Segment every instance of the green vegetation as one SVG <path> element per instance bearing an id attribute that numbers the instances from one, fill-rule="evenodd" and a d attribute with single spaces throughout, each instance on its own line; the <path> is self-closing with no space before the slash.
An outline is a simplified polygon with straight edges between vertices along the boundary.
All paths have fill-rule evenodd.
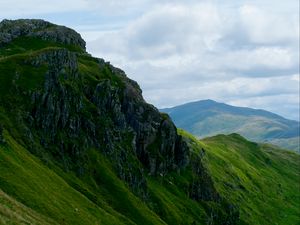
<path id="1" fill-rule="evenodd" d="M 196 152 L 203 148 L 205 149 L 205 162 L 212 176 L 217 189 L 225 198 L 239 207 L 241 220 L 248 224 L 300 224 L 299 212 L 300 206 L 300 194 L 299 190 L 300 186 L 299 180 L 300 176 L 300 156 L 295 153 L 287 151 L 281 151 L 276 147 L 265 144 L 257 144 L 246 140 L 238 134 L 220 135 L 199 141 L 180 129 L 180 133 L 187 137 L 190 141 L 191 145 Z"/>
<path id="2" fill-rule="evenodd" d="M 190 177 L 188 169 L 180 174 L 172 173 L 164 177 L 147 177 L 152 203 L 148 206 L 130 192 L 125 184 L 116 177 L 108 161 L 96 151 L 92 150 L 89 155 L 95 160 L 93 165 L 97 168 L 96 183 L 88 176 L 79 180 L 73 173 L 66 173 L 53 165 L 46 166 L 9 136 L 5 130 L 4 137 L 7 143 L 0 145 L 0 204 L 0 222 L 5 223 L 54 224 L 58 223 L 71 224 L 140 224 L 141 220 L 145 224 L 192 224 L 195 220 L 201 224 L 205 224 L 207 220 L 204 208 L 196 202 L 188 198 L 183 190 Z M 234 134 L 227 136 L 221 135 L 199 141 L 189 134 L 181 130 L 179 131 L 187 139 L 194 153 L 199 154 L 205 148 L 205 164 L 209 169 L 217 189 L 221 195 L 239 207 L 241 219 L 241 224 L 296 224 L 300 223 L 299 212 L 300 204 L 299 183 L 299 155 L 291 152 L 281 151 L 269 145 L 260 145 L 250 142 L 238 135 Z"/>
<path id="3" fill-rule="evenodd" d="M 60 43 L 42 40 L 42 39 L 35 37 L 26 37 L 22 36 L 15 39 L 11 42 L 6 45 L 5 48 L 0 48 L 0 61 L 2 57 L 3 58 L 13 55 L 24 53 L 29 54 L 27 53 L 32 53 L 37 50 L 39 50 L 45 48 L 58 47 L 63 48 L 67 48 L 68 50 L 80 53 L 83 53 L 83 51 L 80 47 L 73 45 L 65 45 Z"/>
<path id="4" fill-rule="evenodd" d="M 38 213 L 37 218 L 42 221 L 46 218 L 46 221 L 56 221 L 56 223 L 75 224 L 122 224 L 120 219 L 118 219 L 118 213 L 113 213 L 98 206 L 92 202 L 85 196 L 71 187 L 69 184 L 54 172 L 42 164 L 40 160 L 31 155 L 28 151 L 18 144 L 9 136 L 5 133 L 4 137 L 8 144 L 0 146 L 0 171 L 1 169 L 0 179 L 1 189 L 10 196 L 14 196 L 15 199 L 28 207 Z M 26 218 L 27 213 L 25 210 L 24 214 Z M 20 215 L 23 216 L 23 210 Z"/>
<path id="5" fill-rule="evenodd" d="M 43 225 L 58 224 L 54 221 L 49 219 L 20 203 L 6 194 L 0 189 L 0 224 L 38 224 Z"/>

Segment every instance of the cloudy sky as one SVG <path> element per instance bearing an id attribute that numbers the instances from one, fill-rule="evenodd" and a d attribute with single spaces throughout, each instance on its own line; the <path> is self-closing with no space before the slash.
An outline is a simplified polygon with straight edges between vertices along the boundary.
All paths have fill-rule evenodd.
<path id="1" fill-rule="evenodd" d="M 125 70 L 129 77 L 137 81 L 142 88 L 145 99 L 159 108 L 173 106 L 191 101 L 206 99 L 212 99 L 234 105 L 265 109 L 279 114 L 289 118 L 299 120 L 299 0 L 233 0 L 229 1 L 215 0 L 130 0 L 124 1 L 115 0 L 0 0 L 0 19 L 33 18 L 40 18 L 77 29 L 87 42 L 88 51 L 94 55 L 100 57 Z"/>

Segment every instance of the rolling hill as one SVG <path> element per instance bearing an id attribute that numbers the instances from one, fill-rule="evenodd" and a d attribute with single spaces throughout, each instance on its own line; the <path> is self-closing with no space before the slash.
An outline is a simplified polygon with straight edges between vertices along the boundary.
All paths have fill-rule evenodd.
<path id="1" fill-rule="evenodd" d="M 243 107 L 238 107 L 216 102 L 212 100 L 205 100 L 201 101 L 193 102 L 171 108 L 161 109 L 161 111 L 169 114 L 177 126 L 184 129 L 201 138 L 221 134 L 239 133 L 241 135 L 253 141 L 271 143 L 279 146 L 283 148 L 294 150 L 300 152 L 299 139 L 299 135 L 300 123 L 297 121 L 289 120 L 270 112 L 264 110 L 260 110 Z"/>
<path id="2" fill-rule="evenodd" d="M 136 82 L 128 78 L 124 72 L 101 59 L 93 57 L 85 51 L 85 42 L 78 33 L 66 27 L 57 25 L 41 20 L 5 20 L 0 23 L 0 224 L 94 224 L 163 225 L 190 224 L 195 225 L 218 224 L 222 225 L 269 224 L 295 225 L 300 223 L 299 182 L 299 155 L 293 152 L 281 151 L 274 147 L 250 142 L 236 134 L 218 136 L 199 141 L 187 132 L 177 129 L 167 114 L 161 113 L 153 106 L 146 103 Z"/>
<path id="3" fill-rule="evenodd" d="M 299 215 L 297 215 L 300 201 L 299 182 L 299 169 L 300 162 L 299 154 L 287 151 L 281 151 L 277 148 L 271 145 L 265 144 L 258 144 L 247 140 L 238 134 L 222 135 L 206 138 L 200 141 L 183 130 L 179 130 L 181 134 L 188 139 L 189 144 L 193 150 L 204 155 L 203 160 L 211 175 L 218 191 L 228 198 L 233 204 L 238 206 L 240 210 L 241 223 L 252 224 L 287 224 L 291 223 L 299 224 Z"/>

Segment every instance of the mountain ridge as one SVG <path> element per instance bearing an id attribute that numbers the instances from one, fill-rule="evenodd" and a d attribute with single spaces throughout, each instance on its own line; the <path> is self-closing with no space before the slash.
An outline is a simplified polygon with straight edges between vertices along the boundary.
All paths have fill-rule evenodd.
<path id="1" fill-rule="evenodd" d="M 231 105 L 221 102 L 216 101 L 211 99 L 205 99 L 203 100 L 199 100 L 185 103 L 171 107 L 161 108 L 160 110 L 164 111 L 173 110 L 178 107 L 183 107 L 188 106 L 192 104 L 196 105 L 200 103 L 201 104 L 204 106 L 206 106 L 218 104 L 231 108 L 233 108 L 241 110 L 246 109 L 250 111 L 259 112 L 263 113 L 262 114 L 274 116 L 275 118 L 287 120 L 300 123 L 300 121 L 292 119 L 285 118 L 285 117 L 280 115 L 264 109 L 247 107 L 241 106 L 235 106 Z"/>
<path id="2" fill-rule="evenodd" d="M 281 147 L 286 148 L 290 148 L 299 152 L 299 145 L 297 141 L 299 137 L 299 131 L 300 123 L 297 121 L 285 119 L 285 118 L 274 113 L 259 109 L 254 109 L 246 107 L 239 107 L 233 106 L 223 103 L 219 103 L 212 100 L 204 100 L 185 104 L 169 108 L 161 109 L 162 112 L 169 113 L 177 126 L 187 130 L 195 135 L 199 137 L 205 137 L 215 135 L 219 133 L 223 133 L 227 134 L 235 132 L 240 134 L 254 141 L 272 143 L 277 144 Z M 286 143 L 290 139 L 291 144 Z"/>

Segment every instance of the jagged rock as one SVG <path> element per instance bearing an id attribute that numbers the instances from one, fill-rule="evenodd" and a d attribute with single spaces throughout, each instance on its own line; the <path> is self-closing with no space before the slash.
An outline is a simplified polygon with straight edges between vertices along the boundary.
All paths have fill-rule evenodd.
<path id="1" fill-rule="evenodd" d="M 3 20 L 0 24 L 0 46 L 8 43 L 12 41 L 12 40 L 21 36 L 34 37 L 40 38 L 44 40 L 56 42 L 69 45 L 74 45 L 78 46 L 84 50 L 86 45 L 85 41 L 81 38 L 80 34 L 69 28 L 52 24 L 52 23 L 41 20 L 35 19 L 21 19 L 19 20 Z"/>
<path id="2" fill-rule="evenodd" d="M 66 162 L 66 158 L 62 156 L 61 152 L 69 154 L 73 160 L 80 160 L 86 149 L 93 147 L 100 148 L 116 162 L 120 177 L 128 182 L 133 189 L 140 190 L 146 187 L 143 175 L 139 168 L 134 168 L 125 160 L 120 160 L 119 155 L 115 150 L 126 141 L 120 133 L 132 133 L 133 138 L 130 142 L 130 147 L 134 149 L 136 156 L 152 175 L 165 174 L 169 171 L 184 168 L 188 163 L 188 152 L 187 147 L 181 137 L 177 135 L 176 128 L 168 116 L 160 114 L 156 108 L 146 103 L 142 97 L 142 93 L 137 83 L 128 79 L 123 71 L 115 68 L 99 59 L 100 66 L 110 68 L 114 75 L 122 78 L 124 88 L 114 85 L 107 79 L 100 81 L 92 91 L 90 86 L 81 91 L 87 95 L 81 96 L 76 94 L 73 89 L 68 86 L 66 81 L 73 82 L 79 89 L 84 88 L 80 85 L 83 81 L 78 70 L 77 55 L 65 49 L 44 52 L 29 59 L 26 63 L 38 67 L 46 63 L 49 67 L 45 75 L 44 87 L 42 91 L 34 91 L 31 96 L 32 106 L 28 119 L 31 125 L 42 130 L 39 135 L 43 141 L 43 146 L 51 146 L 51 143 L 60 143 L 56 150 L 51 150 L 56 156 L 60 156 L 62 161 Z M 99 120 L 95 117 L 86 118 L 83 100 L 85 98 L 97 108 L 97 116 L 104 120 Z M 81 146 L 80 150 L 73 145 L 66 145 L 61 136 L 61 131 L 68 137 Z M 124 158 L 129 158 L 131 153 L 123 151 Z M 65 168 L 73 163 L 67 162 Z M 81 172 L 85 169 L 78 168 Z"/>
<path id="3" fill-rule="evenodd" d="M 161 173 L 164 174 L 169 171 L 178 168 L 183 168 L 188 162 L 188 154 L 181 138 L 177 134 L 176 128 L 169 117 L 165 117 L 159 113 L 157 109 L 151 105 L 145 103 L 142 97 L 141 91 L 138 85 L 134 82 L 127 79 L 126 82 L 126 86 L 123 95 L 124 97 L 122 103 L 122 111 L 124 112 L 127 123 L 131 126 L 136 133 L 136 147 L 137 155 L 141 161 L 149 170 L 152 175 Z"/>
<path id="4" fill-rule="evenodd" d="M 188 196 L 195 201 L 211 201 L 218 204 L 222 203 L 228 212 L 225 216 L 219 212 L 212 211 L 212 222 L 229 217 L 225 220 L 233 222 L 222 224 L 234 224 L 236 217 L 235 211 L 231 209 L 231 205 L 224 203 L 215 188 L 211 178 L 202 164 L 201 155 L 191 158 L 191 151 L 183 138 L 177 134 L 177 129 L 167 114 L 162 114 L 153 106 L 144 101 L 141 90 L 138 84 L 126 77 L 124 71 L 114 67 L 102 59 L 96 59 L 84 54 L 76 53 L 64 48 L 47 49 L 30 55 L 23 63 L 35 68 L 46 67 L 46 71 L 41 75 L 44 79 L 43 84 L 37 88 L 24 92 L 23 96 L 27 97 L 26 103 L 22 107 L 20 124 L 24 124 L 25 141 L 32 151 L 38 153 L 35 149 L 41 147 L 66 171 L 74 171 L 78 176 L 82 176 L 89 172 L 87 152 L 91 149 L 101 152 L 105 157 L 111 161 L 119 178 L 126 182 L 133 192 L 146 201 L 149 196 L 146 178 L 146 174 L 163 178 L 171 172 L 176 170 L 180 175 L 180 171 L 191 167 L 191 173 L 194 177 L 191 183 L 187 185 Z M 0 45 L 7 43 L 20 36 L 32 36 L 65 44 L 73 44 L 84 48 L 85 44 L 80 35 L 67 28 L 58 26 L 39 20 L 18 20 L 0 22 Z M 95 68 L 91 71 L 87 69 L 84 73 L 81 69 L 87 67 L 80 62 L 87 58 L 102 73 L 103 77 L 92 76 Z M 15 81 L 15 88 L 21 92 L 22 88 Z M 38 144 L 35 144 L 34 140 L 38 140 Z"/>

